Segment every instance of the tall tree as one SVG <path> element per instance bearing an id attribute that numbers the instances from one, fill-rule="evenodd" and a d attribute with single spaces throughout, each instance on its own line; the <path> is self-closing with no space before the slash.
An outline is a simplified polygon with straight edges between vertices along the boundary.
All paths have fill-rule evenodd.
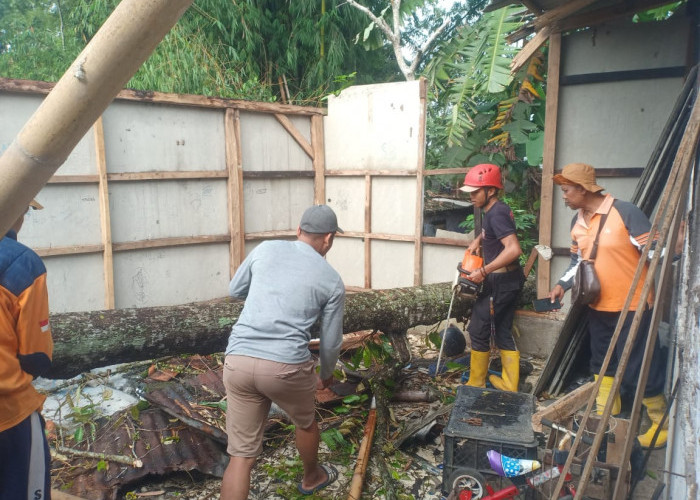
<path id="1" fill-rule="evenodd" d="M 486 4 L 486 0 L 474 0 L 466 2 L 455 1 L 448 7 L 444 7 L 446 3 L 438 0 L 392 0 L 377 2 L 357 0 L 347 0 L 347 3 L 367 16 L 371 23 L 363 30 L 363 39 L 365 43 L 373 33 L 379 31 L 385 38 L 392 50 L 395 59 L 405 79 L 409 81 L 414 79 L 426 61 L 430 59 L 432 49 L 449 38 L 457 27 L 475 17 L 480 9 Z"/>

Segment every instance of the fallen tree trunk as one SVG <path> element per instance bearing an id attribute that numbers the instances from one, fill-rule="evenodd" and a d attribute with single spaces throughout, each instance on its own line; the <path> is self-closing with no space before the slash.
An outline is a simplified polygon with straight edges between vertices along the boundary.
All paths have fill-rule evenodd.
<path id="1" fill-rule="evenodd" d="M 97 367 L 180 354 L 208 354 L 225 351 L 231 326 L 236 322 L 244 302 L 229 300 L 214 301 L 174 306 L 53 314 L 50 319 L 55 346 L 52 368 L 48 376 L 52 378 L 68 378 Z M 434 324 L 446 318 L 451 295 L 449 283 L 415 287 L 353 293 L 347 295 L 343 328 L 345 333 L 374 329 L 384 332 L 404 332 L 413 326 Z M 451 317 L 464 318 L 471 303 L 456 298 Z"/>

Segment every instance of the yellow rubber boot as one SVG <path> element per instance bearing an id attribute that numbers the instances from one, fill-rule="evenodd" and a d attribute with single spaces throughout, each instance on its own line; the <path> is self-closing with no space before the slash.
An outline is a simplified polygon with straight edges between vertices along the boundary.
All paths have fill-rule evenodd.
<path id="1" fill-rule="evenodd" d="M 488 369 L 490 352 L 484 352 L 472 350 L 470 358 L 470 366 L 469 379 L 465 385 L 484 388 L 486 383 L 486 376 Z"/>
<path id="2" fill-rule="evenodd" d="M 501 350 L 502 372 L 501 378 L 495 375 L 489 375 L 489 380 L 494 387 L 503 391 L 517 392 L 519 380 L 519 367 L 520 355 L 519 351 Z"/>
<path id="3" fill-rule="evenodd" d="M 651 447 L 651 442 L 660 424 L 667 407 L 667 403 L 663 394 L 643 399 L 643 405 L 646 407 L 648 416 L 652 422 L 652 424 L 645 434 L 638 436 L 638 440 L 643 448 L 648 449 Z M 661 448 L 666 445 L 667 437 L 668 421 L 666 420 L 658 435 L 654 448 Z"/>
<path id="4" fill-rule="evenodd" d="M 613 385 L 614 377 L 604 375 L 596 397 L 596 412 L 598 415 L 602 415 L 604 409 Z M 616 394 L 611 413 L 611 415 L 615 416 L 619 414 L 621 410 L 621 400 L 619 394 Z M 600 375 L 594 375 L 594 379 L 597 381 Z"/>

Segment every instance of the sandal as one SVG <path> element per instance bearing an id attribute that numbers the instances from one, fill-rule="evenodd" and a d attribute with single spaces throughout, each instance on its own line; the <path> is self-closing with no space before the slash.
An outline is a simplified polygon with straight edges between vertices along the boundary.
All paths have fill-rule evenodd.
<path id="1" fill-rule="evenodd" d="M 336 468 L 332 465 L 325 465 L 323 464 L 319 466 L 325 471 L 327 475 L 327 479 L 325 481 L 310 489 L 303 488 L 302 483 L 298 483 L 298 490 L 301 494 L 306 495 L 311 495 L 320 490 L 328 486 L 337 480 L 338 476 L 338 472 Z"/>

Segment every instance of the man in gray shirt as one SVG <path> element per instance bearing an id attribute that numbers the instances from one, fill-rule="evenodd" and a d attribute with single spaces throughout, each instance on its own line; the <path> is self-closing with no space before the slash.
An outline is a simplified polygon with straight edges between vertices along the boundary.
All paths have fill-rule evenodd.
<path id="1" fill-rule="evenodd" d="M 334 466 L 318 462 L 319 429 L 315 420 L 315 390 L 330 385 L 342 341 L 342 328 L 345 287 L 339 275 L 323 258 L 332 246 L 336 232 L 342 232 L 332 209 L 325 205 L 315 205 L 305 210 L 298 228 L 296 241 L 266 241 L 257 246 L 247 257 L 236 272 L 229 288 L 230 296 L 247 300 L 229 338 L 224 369 L 224 382 L 227 392 L 227 415 L 228 453 L 232 457 L 223 478 L 221 496 L 222 500 L 245 500 L 248 496 L 250 485 L 250 473 L 257 457 L 262 451 L 263 429 L 272 401 L 286 412 L 296 427 L 296 443 L 304 468 L 304 475 L 297 488 L 303 494 L 311 494 L 337 480 L 338 473 Z M 308 349 L 312 328 L 318 320 L 320 327 L 320 373 L 316 375 L 315 364 Z"/>

